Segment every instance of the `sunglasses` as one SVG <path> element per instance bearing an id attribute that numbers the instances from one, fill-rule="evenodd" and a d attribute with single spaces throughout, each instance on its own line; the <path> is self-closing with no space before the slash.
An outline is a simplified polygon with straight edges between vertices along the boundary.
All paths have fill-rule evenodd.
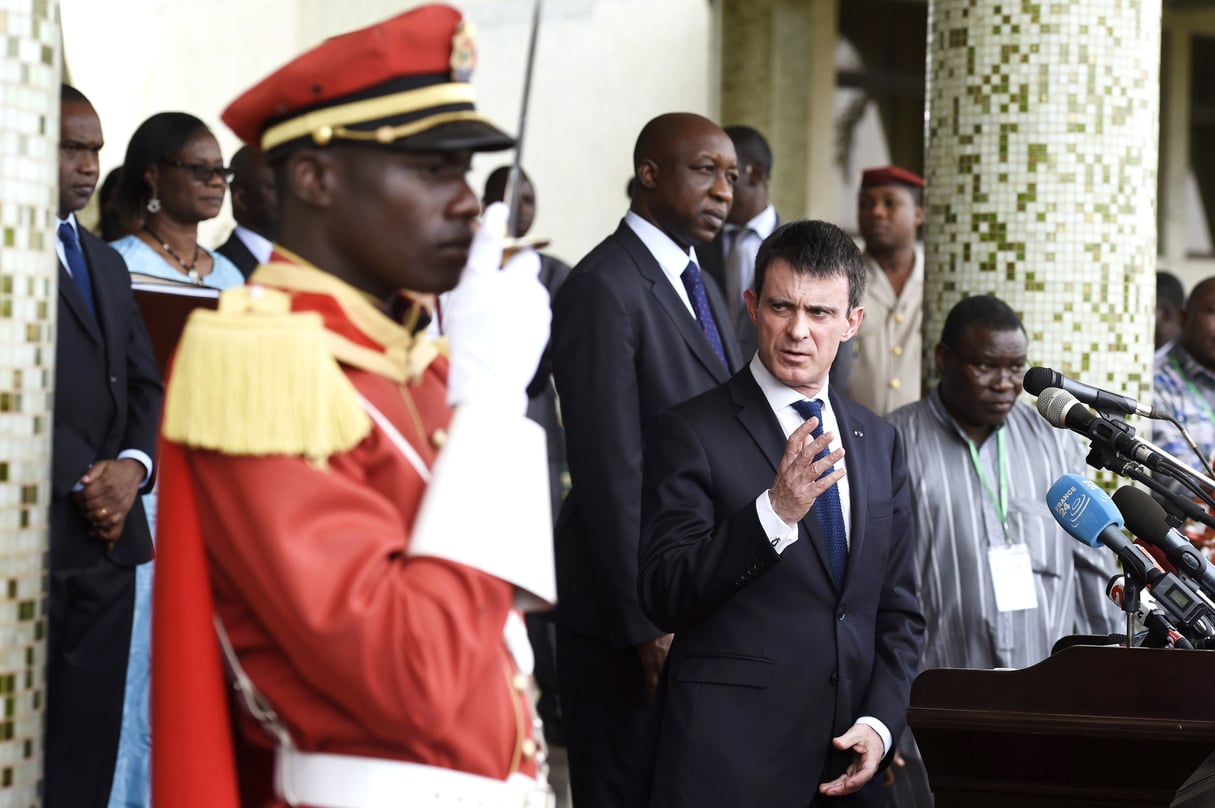
<path id="1" fill-rule="evenodd" d="M 188 170 L 192 175 L 193 179 L 201 183 L 209 182 L 212 176 L 217 175 L 226 183 L 230 184 L 234 176 L 234 172 L 230 167 L 220 166 L 213 166 L 201 163 L 188 163 L 177 160 L 161 160 L 162 164 Z"/>

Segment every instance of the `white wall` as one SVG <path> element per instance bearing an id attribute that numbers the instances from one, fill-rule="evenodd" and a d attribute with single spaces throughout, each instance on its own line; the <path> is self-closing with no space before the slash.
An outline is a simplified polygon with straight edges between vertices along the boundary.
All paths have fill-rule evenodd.
<path id="1" fill-rule="evenodd" d="M 552 238 L 550 251 L 573 263 L 616 226 L 628 205 L 623 190 L 631 171 L 631 147 L 642 124 L 659 113 L 678 110 L 710 114 L 710 0 L 546 0 L 537 54 L 524 162 L 537 187 L 539 207 L 533 234 Z M 126 141 L 141 121 L 161 110 L 182 110 L 196 115 L 212 126 L 227 159 L 239 144 L 218 118 L 224 107 L 241 92 L 293 56 L 329 36 L 372 23 L 421 3 L 382 0 L 211 0 L 193 5 L 169 0 L 61 0 L 66 61 L 73 83 L 91 98 L 101 117 L 107 145 L 101 156 L 103 172 L 122 162 Z M 482 111 L 511 133 L 517 128 L 532 3 L 528 0 L 468 0 L 457 4 L 477 28 L 479 65 L 473 77 Z M 478 156 L 470 181 L 479 194 L 487 172 L 512 156 L 506 153 Z M 218 244 L 231 226 L 227 212 L 203 227 L 204 243 Z"/>

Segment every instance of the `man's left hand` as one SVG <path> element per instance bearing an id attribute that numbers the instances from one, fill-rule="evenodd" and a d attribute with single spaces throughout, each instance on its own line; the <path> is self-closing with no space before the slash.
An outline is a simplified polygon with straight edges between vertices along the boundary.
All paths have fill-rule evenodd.
<path id="1" fill-rule="evenodd" d="M 820 784 L 819 792 L 825 795 L 835 797 L 851 794 L 859 790 L 872 779 L 883 756 L 884 750 L 883 742 L 877 732 L 867 724 L 855 724 L 842 735 L 833 739 L 835 749 L 844 750 L 852 749 L 853 761 L 842 775 L 833 781 Z"/>
<path id="2" fill-rule="evenodd" d="M 90 534 L 111 546 L 120 536 L 128 513 L 133 504 L 146 473 L 144 466 L 136 460 L 128 458 L 117 460 L 99 460 L 80 479 L 83 488 L 74 495 L 78 509 L 91 526 Z"/>

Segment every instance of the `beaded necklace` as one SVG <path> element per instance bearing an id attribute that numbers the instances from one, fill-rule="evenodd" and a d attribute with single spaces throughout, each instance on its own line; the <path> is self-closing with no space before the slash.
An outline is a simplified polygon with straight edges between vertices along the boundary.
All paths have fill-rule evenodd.
<path id="1" fill-rule="evenodd" d="M 201 278 L 195 267 L 198 261 L 200 248 L 196 240 L 192 260 L 188 263 L 179 256 L 166 241 L 145 224 L 142 229 L 158 243 L 162 249 L 178 262 L 191 282 L 201 285 Z"/>

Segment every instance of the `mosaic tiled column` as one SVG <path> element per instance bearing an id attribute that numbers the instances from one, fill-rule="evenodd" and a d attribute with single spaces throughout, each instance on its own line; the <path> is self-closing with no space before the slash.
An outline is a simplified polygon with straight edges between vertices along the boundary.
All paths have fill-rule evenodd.
<path id="1" fill-rule="evenodd" d="M 949 308 L 965 296 L 987 293 L 1004 298 L 1022 316 L 1029 334 L 1031 362 L 1055 368 L 1091 384 L 1145 399 L 1150 392 L 1153 343 L 1161 0 L 932 0 L 929 6 L 926 228 L 925 349 L 935 346 Z"/>
<path id="2" fill-rule="evenodd" d="M 56 300 L 55 215 L 57 206 L 60 56 L 57 0 L 0 0 L 0 28 L 5 56 L 0 63 L 0 249 L 0 698 L 4 702 L 0 725 L 0 806 L 38 806 L 38 784 L 41 777 L 45 662 L 45 586 L 50 488 L 50 453 Z"/>

